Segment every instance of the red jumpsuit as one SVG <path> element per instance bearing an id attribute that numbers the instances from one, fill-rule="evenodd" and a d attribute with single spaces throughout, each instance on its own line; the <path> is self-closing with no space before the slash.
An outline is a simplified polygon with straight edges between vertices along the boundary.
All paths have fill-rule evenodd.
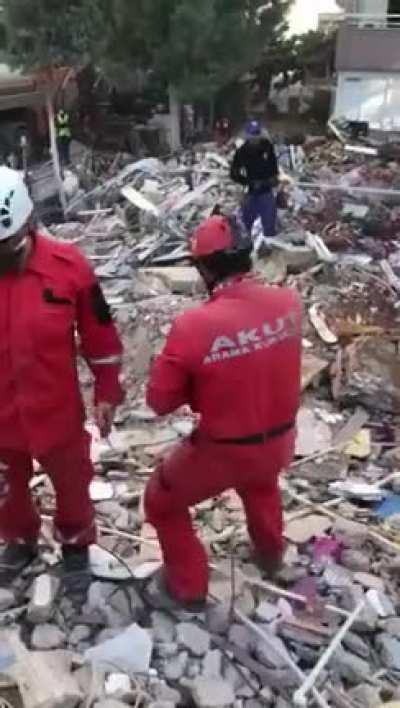
<path id="1" fill-rule="evenodd" d="M 268 560 L 278 560 L 283 550 L 281 503 L 278 482 L 279 472 L 290 464 L 294 451 L 296 415 L 299 407 L 301 367 L 301 303 L 294 290 L 264 287 L 250 276 L 233 279 L 217 289 L 207 303 L 182 315 L 174 324 L 164 350 L 154 364 L 147 396 L 148 404 L 160 415 L 170 413 L 185 403 L 201 414 L 201 421 L 196 432 L 159 465 L 148 485 L 145 498 L 147 518 L 156 528 L 163 552 L 168 589 L 181 601 L 188 602 L 205 597 L 208 585 L 208 565 L 205 551 L 193 532 L 189 507 L 233 487 L 243 500 L 250 535 L 257 551 Z M 259 433 L 276 433 L 260 444 Z"/>
<path id="2" fill-rule="evenodd" d="M 33 505 L 28 486 L 32 471 L 32 458 L 37 459 L 51 477 L 57 497 L 56 529 L 61 543 L 85 545 L 95 540 L 94 512 L 89 496 L 89 486 L 93 473 L 89 452 L 90 438 L 84 430 L 84 410 L 78 383 L 76 332 L 79 337 L 82 354 L 91 368 L 95 381 L 95 401 L 119 404 L 123 398 L 119 377 L 122 346 L 93 271 L 84 257 L 74 246 L 61 243 L 36 234 L 33 239 L 33 249 L 23 272 L 0 277 L 0 537 L 7 541 L 35 542 L 41 521 Z"/>

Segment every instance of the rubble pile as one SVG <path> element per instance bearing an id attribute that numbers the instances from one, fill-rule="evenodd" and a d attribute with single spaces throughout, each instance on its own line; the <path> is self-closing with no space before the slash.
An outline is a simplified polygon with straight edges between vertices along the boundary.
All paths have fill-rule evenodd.
<path id="1" fill-rule="evenodd" d="M 31 484 L 43 517 L 43 548 L 40 562 L 13 588 L 0 590 L 1 648 L 5 681 L 17 687 L 27 708 L 89 706 L 100 708 L 197 706 L 201 708 L 242 708 L 310 706 L 345 708 L 375 708 L 391 701 L 400 706 L 400 444 L 398 423 L 400 412 L 399 354 L 400 312 L 398 308 L 400 228 L 393 226 L 384 256 L 369 245 L 381 243 L 380 235 L 364 233 L 365 217 L 355 221 L 343 212 L 344 205 L 361 206 L 348 172 L 358 170 L 358 185 L 387 183 L 394 189 L 398 182 L 395 166 L 384 168 L 373 159 L 350 155 L 339 144 L 323 141 L 309 156 L 302 175 L 291 175 L 291 209 L 281 213 L 279 236 L 266 242 L 256 264 L 259 279 L 276 284 L 286 283 L 300 290 L 305 304 L 303 380 L 304 395 L 298 421 L 296 460 L 281 480 L 287 545 L 283 567 L 272 581 L 254 564 L 240 500 L 233 490 L 199 505 L 194 512 L 195 523 L 210 554 L 212 569 L 208 610 L 194 617 L 158 608 L 152 573 L 160 567 L 160 552 L 153 530 L 143 520 L 143 489 L 158 457 L 172 444 L 189 435 L 197 421 L 186 408 L 160 421 L 145 405 L 144 388 L 151 362 L 161 347 L 174 316 L 204 297 L 196 272 L 185 259 L 188 231 L 219 203 L 224 209 L 237 204 L 237 189 L 229 184 L 226 160 L 210 147 L 190 166 L 191 186 L 187 166 L 163 165 L 152 159 L 133 164 L 79 197 L 70 211 L 75 220 L 52 229 L 57 237 L 76 242 L 90 258 L 118 320 L 125 342 L 127 400 L 119 411 L 115 430 L 108 441 L 101 441 L 92 426 L 94 459 L 97 475 L 90 488 L 97 512 L 99 543 L 91 551 L 93 579 L 85 606 L 76 608 L 68 597 L 61 597 L 56 572 L 60 551 L 49 529 L 56 501 L 48 478 L 38 468 Z M 362 201 L 371 213 L 384 213 L 393 225 L 400 202 L 379 194 Z M 347 180 L 348 188 L 340 193 L 302 189 L 300 182 L 329 180 Z M 333 249 L 324 220 L 349 230 L 349 240 Z M 82 365 L 82 383 L 89 393 L 91 376 Z"/>

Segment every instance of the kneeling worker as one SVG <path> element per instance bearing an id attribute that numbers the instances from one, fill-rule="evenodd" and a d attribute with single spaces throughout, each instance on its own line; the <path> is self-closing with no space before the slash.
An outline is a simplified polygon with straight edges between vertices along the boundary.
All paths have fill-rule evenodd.
<path id="1" fill-rule="evenodd" d="M 55 522 L 58 539 L 62 545 L 66 591 L 77 592 L 87 584 L 89 573 L 88 546 L 95 541 L 94 509 L 89 494 L 89 485 L 94 473 L 89 453 L 90 438 L 84 429 L 84 415 L 77 374 L 77 350 L 75 332 L 79 335 L 81 352 L 91 368 L 95 381 L 95 413 L 102 435 L 109 435 L 115 408 L 123 399 L 119 378 L 122 348 L 106 302 L 90 265 L 74 246 L 46 238 L 38 233 L 32 220 L 33 204 L 21 176 L 16 172 L 1 166 L 0 171 L 0 538 L 6 542 L 0 556 L 0 585 L 9 584 L 35 559 L 38 551 L 37 543 L 41 521 L 30 494 L 29 482 L 33 472 L 32 459 L 38 460 L 52 479 L 57 499 Z"/>
<path id="2" fill-rule="evenodd" d="M 233 217 L 213 216 L 199 227 L 192 240 L 192 257 L 211 295 L 208 302 L 183 314 L 175 321 L 163 351 L 154 364 L 147 392 L 147 403 L 160 415 L 169 414 L 186 403 L 202 416 L 198 429 L 161 462 L 148 484 L 145 499 L 146 516 L 156 529 L 164 557 L 164 567 L 159 586 L 170 598 L 194 612 L 203 605 L 208 593 L 208 564 L 206 552 L 193 532 L 189 508 L 230 488 L 235 488 L 242 500 L 254 549 L 264 568 L 271 573 L 280 566 L 283 550 L 281 501 L 278 481 L 280 472 L 291 463 L 294 450 L 296 417 L 300 396 L 301 342 L 301 303 L 295 290 L 266 287 L 251 274 L 251 238 Z"/>

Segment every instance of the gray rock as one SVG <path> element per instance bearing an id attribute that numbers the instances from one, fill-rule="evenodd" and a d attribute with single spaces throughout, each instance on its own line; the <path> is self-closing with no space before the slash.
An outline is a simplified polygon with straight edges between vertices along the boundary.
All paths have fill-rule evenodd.
<path id="1" fill-rule="evenodd" d="M 339 648 L 334 655 L 331 663 L 338 672 L 341 678 L 354 685 L 364 682 L 370 678 L 373 672 L 369 663 L 363 659 L 341 648 Z"/>
<path id="2" fill-rule="evenodd" d="M 121 630 L 118 628 L 106 628 L 99 633 L 96 639 L 96 646 L 116 637 L 121 634 Z"/>
<path id="3" fill-rule="evenodd" d="M 255 613 L 255 617 L 257 621 L 264 623 L 270 623 L 274 621 L 280 614 L 279 610 L 276 605 L 266 601 L 262 601 L 257 607 Z"/>
<path id="4" fill-rule="evenodd" d="M 301 580 L 307 576 L 307 569 L 302 567 L 296 566 L 286 566 L 280 570 L 277 575 L 277 580 L 285 585 L 290 585 L 295 583 Z"/>
<path id="5" fill-rule="evenodd" d="M 113 522 L 115 522 L 117 518 L 121 515 L 124 510 L 122 506 L 116 501 L 108 500 L 110 501 L 104 501 L 96 504 L 96 510 L 98 514 L 103 515 Z"/>
<path id="6" fill-rule="evenodd" d="M 33 624 L 41 624 L 46 622 L 52 618 L 55 610 L 55 603 L 60 585 L 59 579 L 49 574 L 40 574 L 33 582 L 30 593 L 31 599 L 27 611 L 27 619 Z"/>
<path id="7" fill-rule="evenodd" d="M 69 643 L 73 646 L 78 646 L 82 642 L 86 640 L 90 637 L 91 633 L 91 629 L 86 625 L 76 625 L 69 636 Z"/>
<path id="8" fill-rule="evenodd" d="M 253 698 L 256 693 L 256 689 L 258 688 L 258 684 L 252 676 L 250 670 L 245 667 L 242 667 L 241 674 L 241 683 L 235 693 L 236 693 L 237 698 Z"/>
<path id="9" fill-rule="evenodd" d="M 66 641 L 66 636 L 62 630 L 58 626 L 50 624 L 42 624 L 36 626 L 33 631 L 31 639 L 32 647 L 37 650 L 48 650 L 60 648 Z"/>
<path id="10" fill-rule="evenodd" d="M 348 632 L 345 636 L 343 640 L 343 646 L 351 652 L 364 659 L 368 659 L 370 655 L 370 649 L 369 644 L 365 641 L 358 635 L 352 632 Z"/>
<path id="11" fill-rule="evenodd" d="M 227 682 L 221 679 L 220 680 L 198 677 L 192 684 L 190 689 L 193 700 L 195 704 L 198 708 L 227 708 L 235 703 L 235 695 L 232 686 Z"/>
<path id="12" fill-rule="evenodd" d="M 248 652 L 252 652 L 257 642 L 256 636 L 245 626 L 238 624 L 233 624 L 230 628 L 228 638 L 231 643 Z"/>
<path id="13" fill-rule="evenodd" d="M 264 708 L 267 706 L 273 706 L 275 702 L 275 697 L 273 693 L 270 688 L 267 686 L 262 689 L 260 693 L 260 699 L 256 698 L 252 698 L 247 700 L 245 704 L 245 708 Z"/>
<path id="14" fill-rule="evenodd" d="M 210 634 L 193 623 L 187 622 L 183 622 L 177 625 L 177 640 L 179 644 L 187 649 L 195 656 L 204 656 L 210 648 Z"/>
<path id="15" fill-rule="evenodd" d="M 367 604 L 353 625 L 353 631 L 364 633 L 371 633 L 375 631 L 378 623 L 378 616 L 377 614 L 370 605 Z M 340 604 L 342 608 L 350 612 L 354 611 L 359 603 L 364 598 L 364 594 L 360 586 L 353 585 L 353 586 L 341 590 L 340 600 Z"/>
<path id="16" fill-rule="evenodd" d="M 384 591 L 385 585 L 383 579 L 371 573 L 357 572 L 354 575 L 354 581 L 358 583 L 364 587 L 368 589 L 373 589 L 381 591 Z"/>
<path id="17" fill-rule="evenodd" d="M 179 653 L 179 649 L 177 644 L 173 642 L 168 643 L 158 643 L 155 647 L 155 651 L 158 656 L 162 658 L 168 658 L 175 657 Z"/>
<path id="18" fill-rule="evenodd" d="M 255 601 L 253 595 L 249 587 L 245 587 L 235 601 L 235 605 L 236 609 L 249 618 L 254 613 L 255 607 Z"/>
<path id="19" fill-rule="evenodd" d="M 164 667 L 164 672 L 165 678 L 169 681 L 179 681 L 185 674 L 188 661 L 188 652 L 185 651 L 167 661 Z"/>
<path id="20" fill-rule="evenodd" d="M 396 638 L 400 640 L 400 617 L 395 617 L 388 619 L 381 623 L 381 625 L 385 632 Z"/>
<path id="21" fill-rule="evenodd" d="M 220 650 L 217 649 L 208 651 L 203 660 L 203 664 L 202 675 L 207 678 L 220 678 L 222 670 L 222 662 L 223 656 Z"/>
<path id="22" fill-rule="evenodd" d="M 207 627 L 211 632 L 222 635 L 227 632 L 231 623 L 230 614 L 230 606 L 222 603 L 208 606 L 206 612 L 206 623 Z"/>
<path id="23" fill-rule="evenodd" d="M 153 637 L 155 642 L 170 643 L 174 641 L 176 634 L 176 626 L 172 619 L 165 613 L 161 611 L 154 611 L 151 615 L 152 626 L 153 630 Z"/>
<path id="24" fill-rule="evenodd" d="M 148 705 L 148 708 L 175 708 L 176 704 L 176 703 L 169 701 L 156 701 L 158 702 L 153 702 Z"/>
<path id="25" fill-rule="evenodd" d="M 352 586 L 353 582 L 353 576 L 352 572 L 340 565 L 333 563 L 329 563 L 326 567 L 323 574 L 323 578 L 325 582 L 329 588 L 337 588 L 348 587 Z"/>
<path id="26" fill-rule="evenodd" d="M 115 521 L 115 526 L 118 530 L 123 531 L 127 531 L 131 530 L 133 525 L 132 523 L 131 514 L 129 510 L 123 507 L 120 514 Z"/>
<path id="27" fill-rule="evenodd" d="M 202 667 L 200 662 L 196 660 L 190 660 L 187 665 L 186 670 L 186 676 L 190 679 L 194 679 L 201 675 L 202 671 Z"/>
<path id="28" fill-rule="evenodd" d="M 108 605 L 109 600 L 113 593 L 117 591 L 119 587 L 112 583 L 108 583 L 97 581 L 91 583 L 87 596 L 87 601 L 83 611 L 86 612 L 99 611 L 104 614 Z"/>
<path id="29" fill-rule="evenodd" d="M 381 634 L 376 638 L 375 642 L 380 651 L 380 655 L 384 665 L 388 668 L 400 671 L 400 641 L 394 637 L 387 634 Z"/>
<path id="30" fill-rule="evenodd" d="M 109 599 L 109 604 L 112 609 L 113 610 L 121 615 L 122 621 L 127 624 L 140 620 L 145 610 L 144 602 L 134 587 L 131 585 L 118 590 L 112 593 Z"/>
<path id="31" fill-rule="evenodd" d="M 376 708 L 381 705 L 381 702 L 379 690 L 367 684 L 362 684 L 348 691 L 348 696 L 357 706 L 357 708 Z"/>
<path id="32" fill-rule="evenodd" d="M 101 700 L 94 703 L 94 708 L 126 708 L 126 703 L 124 703 L 118 700 L 111 698 L 106 698 Z"/>
<path id="33" fill-rule="evenodd" d="M 358 549 L 362 547 L 366 541 L 368 536 L 368 526 L 342 518 L 338 518 L 335 522 L 333 529 L 333 534 L 338 540 L 342 542 L 345 547 L 351 549 Z"/>
<path id="34" fill-rule="evenodd" d="M 14 593 L 12 591 L 5 588 L 0 588 L 0 612 L 5 611 L 16 604 L 15 599 Z"/>
<path id="35" fill-rule="evenodd" d="M 341 556 L 341 564 L 348 569 L 352 571 L 368 572 L 370 568 L 370 560 L 369 556 L 361 551 L 349 549 L 348 550 L 344 550 Z"/>
<path id="36" fill-rule="evenodd" d="M 181 694 L 176 690 L 168 686 L 165 682 L 159 681 L 151 685 L 151 693 L 154 698 L 158 701 L 165 701 L 173 703 L 175 706 L 181 702 Z"/>
<path id="37" fill-rule="evenodd" d="M 258 660 L 267 666 L 276 669 L 283 669 L 287 667 L 288 663 L 287 659 L 290 658 L 286 647 L 280 638 L 271 633 L 268 636 L 268 643 L 262 639 L 256 641 L 255 653 Z"/>
<path id="38" fill-rule="evenodd" d="M 239 690 L 239 688 L 243 686 L 243 679 L 240 672 L 236 667 L 236 663 L 232 663 L 228 662 L 224 669 L 222 678 L 226 681 L 232 686 L 235 693 Z M 243 666 L 239 668 L 244 668 Z"/>

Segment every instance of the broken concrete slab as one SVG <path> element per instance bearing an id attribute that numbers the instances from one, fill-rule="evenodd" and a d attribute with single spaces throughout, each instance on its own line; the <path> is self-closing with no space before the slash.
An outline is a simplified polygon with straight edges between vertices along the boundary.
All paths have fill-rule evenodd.
<path id="1" fill-rule="evenodd" d="M 228 708 L 234 704 L 235 700 L 235 695 L 232 686 L 227 682 L 221 679 L 214 679 L 202 677 L 195 679 L 190 687 L 190 691 L 195 705 L 199 708 Z"/>
<path id="2" fill-rule="evenodd" d="M 12 607 L 16 604 L 15 594 L 10 590 L 6 588 L 0 588 L 0 612 L 5 611 Z"/>
<path id="3" fill-rule="evenodd" d="M 45 623 L 46 624 L 38 624 L 34 629 L 31 638 L 31 643 L 33 648 L 39 650 L 50 650 L 57 649 L 64 645 L 66 638 L 65 634 L 57 625 Z"/>
<path id="4" fill-rule="evenodd" d="M 27 617 L 32 624 L 39 624 L 44 623 L 51 619 L 55 609 L 55 602 L 60 585 L 59 579 L 49 574 L 42 574 L 35 579 L 30 591 L 31 599 L 27 611 Z"/>
<path id="5" fill-rule="evenodd" d="M 168 643 L 174 642 L 176 637 L 176 625 L 170 616 L 164 612 L 155 610 L 151 615 L 153 634 L 153 638 L 155 642 Z"/>
<path id="6" fill-rule="evenodd" d="M 212 678 L 217 679 L 221 678 L 222 674 L 222 664 L 223 656 L 222 652 L 218 649 L 214 649 L 207 652 L 208 653 L 204 656 L 203 663 L 202 675 L 207 678 Z"/>
<path id="7" fill-rule="evenodd" d="M 339 518 L 335 520 L 332 531 L 333 535 L 347 548 L 352 549 L 360 549 L 366 543 L 368 536 L 368 529 L 365 525 L 343 518 Z"/>
<path id="8" fill-rule="evenodd" d="M 192 295 L 200 286 L 200 281 L 198 273 L 194 267 L 186 266 L 173 266 L 175 267 L 156 268 L 146 269 L 144 273 L 151 276 L 158 277 L 168 288 L 172 292 L 177 294 Z"/>
<path id="9" fill-rule="evenodd" d="M 180 680 L 185 674 L 188 663 L 189 656 L 187 651 L 183 651 L 166 661 L 163 669 L 166 680 L 169 681 L 176 682 Z"/>
<path id="10" fill-rule="evenodd" d="M 121 632 L 115 637 L 87 650 L 85 654 L 85 659 L 93 665 L 109 665 L 113 668 L 129 674 L 130 672 L 145 673 L 149 669 L 152 651 L 152 641 L 148 632 L 140 627 L 136 624 L 132 624 L 125 631 Z"/>
<path id="11" fill-rule="evenodd" d="M 299 519 L 295 519 L 287 523 L 284 532 L 286 539 L 293 543 L 300 545 L 309 542 L 312 538 L 321 536 L 322 535 L 331 528 L 332 524 L 331 520 L 325 516 L 314 514 L 309 514 Z"/>
<path id="12" fill-rule="evenodd" d="M 298 413 L 297 424 L 296 455 L 300 457 L 305 457 L 320 452 L 326 451 L 331 447 L 332 441 L 332 433 L 331 429 L 324 421 L 319 419 L 315 412 L 309 408 L 303 406 Z"/>
<path id="13" fill-rule="evenodd" d="M 334 653 L 331 663 L 339 673 L 342 679 L 346 680 L 353 686 L 366 681 L 370 678 L 371 672 L 371 668 L 369 662 L 341 648 Z"/>
<path id="14" fill-rule="evenodd" d="M 195 656 L 202 657 L 207 653 L 210 647 L 211 638 L 209 633 L 196 625 L 196 624 L 188 622 L 177 624 L 176 631 L 178 644 L 186 649 Z"/>
<path id="15" fill-rule="evenodd" d="M 377 636 L 375 640 L 375 644 L 379 650 L 383 663 L 387 668 L 397 670 L 395 671 L 400 671 L 400 641 L 394 637 L 384 633 Z"/>

